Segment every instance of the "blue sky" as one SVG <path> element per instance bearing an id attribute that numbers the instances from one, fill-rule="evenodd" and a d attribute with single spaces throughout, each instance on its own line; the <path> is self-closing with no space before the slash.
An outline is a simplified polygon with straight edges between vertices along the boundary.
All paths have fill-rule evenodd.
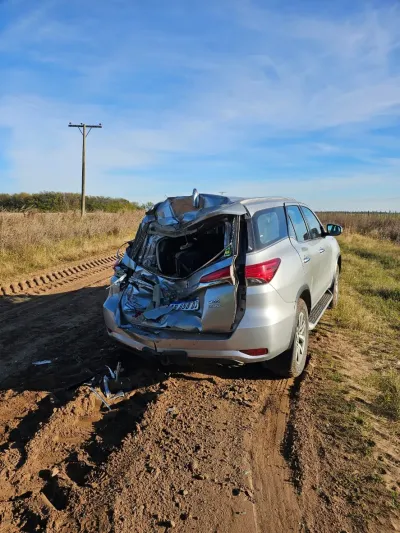
<path id="1" fill-rule="evenodd" d="M 376 2 L 312 0 L 295 1 L 227 0 L 39 0 L 0 0 L 0 192 L 54 190 L 79 192 L 81 138 L 78 131 L 67 127 L 68 122 L 103 123 L 104 129 L 91 132 L 87 145 L 87 193 L 121 196 L 142 202 L 161 200 L 165 195 L 190 194 L 194 186 L 204 192 L 224 192 L 240 196 L 291 195 L 309 203 L 316 209 L 359 209 L 400 210 L 400 2 L 380 0 Z"/>

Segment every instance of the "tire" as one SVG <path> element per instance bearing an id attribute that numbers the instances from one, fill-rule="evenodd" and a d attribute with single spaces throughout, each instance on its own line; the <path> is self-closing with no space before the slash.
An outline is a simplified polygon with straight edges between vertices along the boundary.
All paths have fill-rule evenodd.
<path id="1" fill-rule="evenodd" d="M 278 356 L 271 360 L 266 362 L 266 367 L 278 376 L 287 378 L 300 376 L 306 366 L 308 346 L 309 334 L 309 326 L 308 309 L 305 301 L 299 298 L 297 305 L 294 337 L 290 348 Z"/>
<path id="2" fill-rule="evenodd" d="M 338 304 L 339 298 L 339 278 L 340 274 L 339 265 L 337 265 L 336 268 L 335 273 L 334 280 L 331 287 L 333 298 L 329 307 L 332 309 L 336 308 Z"/>

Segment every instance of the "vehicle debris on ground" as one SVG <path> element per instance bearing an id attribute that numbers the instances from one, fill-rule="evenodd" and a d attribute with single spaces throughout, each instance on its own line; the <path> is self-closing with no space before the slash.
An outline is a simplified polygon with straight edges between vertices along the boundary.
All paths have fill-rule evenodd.
<path id="1" fill-rule="evenodd" d="M 94 376 L 90 381 L 84 383 L 102 402 L 110 411 L 111 407 L 108 401 L 110 401 L 121 398 L 125 396 L 125 392 L 123 390 L 119 390 L 114 393 L 111 392 L 109 384 L 111 383 L 112 388 L 116 388 L 121 385 L 119 380 L 120 374 L 123 370 L 119 361 L 116 368 L 114 372 L 107 364 L 106 367 L 109 373 L 109 377 L 106 373 L 103 377 L 98 377 Z M 95 387 L 97 385 L 100 391 L 99 393 Z M 104 399 L 103 394 L 105 397 Z"/>

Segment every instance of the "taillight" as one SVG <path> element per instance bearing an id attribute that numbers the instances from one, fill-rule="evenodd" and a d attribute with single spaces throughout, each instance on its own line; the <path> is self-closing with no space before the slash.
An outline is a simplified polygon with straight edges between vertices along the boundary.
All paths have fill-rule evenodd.
<path id="1" fill-rule="evenodd" d="M 259 349 L 240 350 L 241 352 L 246 354 L 250 356 L 260 356 L 268 354 L 268 349 L 266 348 L 257 348 Z"/>
<path id="2" fill-rule="evenodd" d="M 226 267 L 219 270 L 217 270 L 209 274 L 204 276 L 200 279 L 200 283 L 204 283 L 229 278 L 231 277 L 230 268 L 231 267 Z"/>
<path id="3" fill-rule="evenodd" d="M 245 276 L 250 284 L 261 284 L 268 283 L 272 280 L 276 273 L 278 269 L 282 259 L 276 258 L 271 260 L 261 263 L 253 265 L 249 265 L 245 267 Z"/>

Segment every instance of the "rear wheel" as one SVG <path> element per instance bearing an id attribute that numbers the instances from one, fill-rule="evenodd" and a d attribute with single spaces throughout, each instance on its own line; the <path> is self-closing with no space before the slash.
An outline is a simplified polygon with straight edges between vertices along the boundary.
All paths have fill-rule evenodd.
<path id="1" fill-rule="evenodd" d="M 277 375 L 287 378 L 292 377 L 296 377 L 300 375 L 304 369 L 306 363 L 308 346 L 309 332 L 309 328 L 308 309 L 306 304 L 301 298 L 297 305 L 295 334 L 290 348 L 278 356 L 271 360 L 266 362 L 266 366 Z"/>

